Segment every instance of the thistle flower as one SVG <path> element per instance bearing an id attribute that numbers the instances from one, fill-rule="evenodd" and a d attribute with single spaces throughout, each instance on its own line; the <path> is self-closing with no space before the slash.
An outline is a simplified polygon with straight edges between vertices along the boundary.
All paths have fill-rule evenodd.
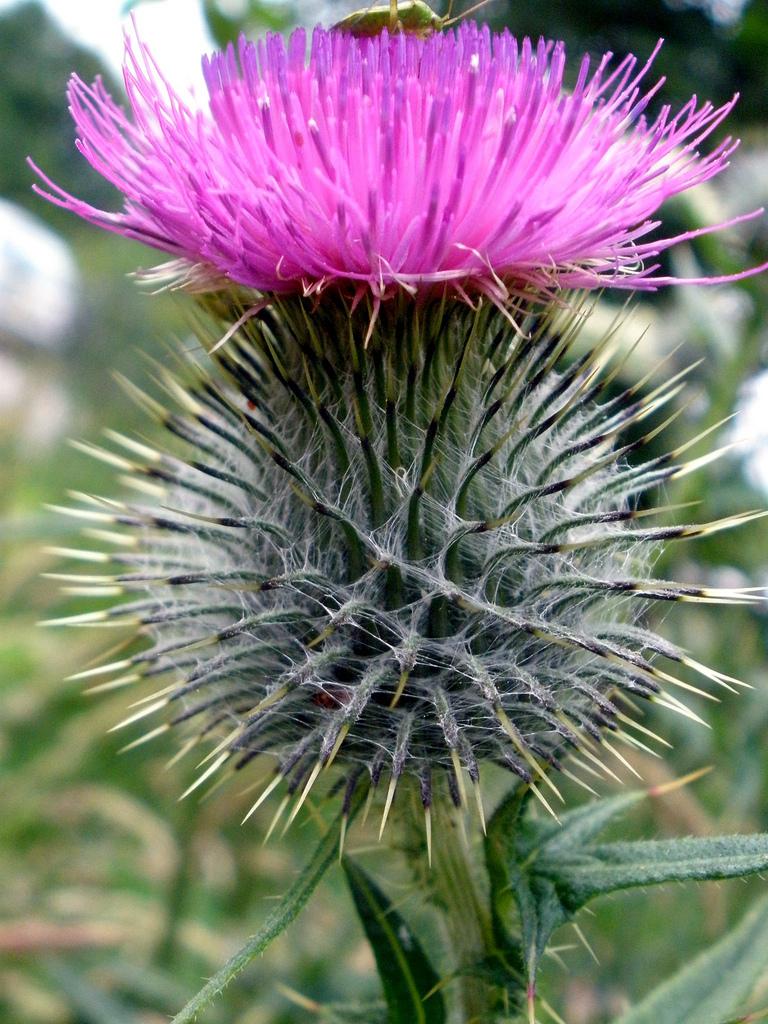
<path id="1" fill-rule="evenodd" d="M 307 62 L 305 31 L 240 44 L 203 61 L 208 91 L 207 109 L 195 109 L 171 89 L 145 47 L 128 39 L 124 80 L 132 112 L 129 118 L 97 81 L 90 87 L 74 76 L 68 92 L 82 153 L 125 197 L 123 213 L 97 210 L 48 181 L 47 198 L 104 228 L 140 240 L 175 257 L 155 275 L 194 290 L 216 290 L 232 283 L 266 293 L 312 293 L 334 285 L 381 300 L 401 288 L 421 292 L 449 284 L 458 294 L 481 293 L 504 305 L 512 294 L 601 287 L 652 289 L 676 279 L 657 274 L 657 256 L 675 243 L 728 225 L 723 223 L 672 237 L 653 238 L 661 203 L 722 171 L 736 144 L 728 137 L 703 157 L 696 150 L 730 112 L 736 98 L 717 108 L 693 98 L 676 113 L 666 104 L 650 122 L 645 113 L 664 80 L 647 89 L 643 84 L 659 46 L 642 67 L 632 55 L 615 64 L 607 53 L 590 73 L 590 58 L 582 58 L 572 91 L 564 89 L 565 53 L 562 43 L 522 41 L 467 22 L 456 30 L 423 38 L 405 33 L 357 38 L 338 30 L 315 29 Z"/>
<path id="2" fill-rule="evenodd" d="M 666 510 L 637 504 L 648 489 L 686 474 L 711 457 L 682 460 L 691 443 L 643 463 L 629 462 L 675 417 L 656 418 L 680 391 L 680 373 L 639 400 L 643 382 L 612 398 L 607 388 L 621 368 L 608 359 L 615 331 L 578 358 L 572 352 L 589 307 L 565 286 L 650 288 L 669 281 L 643 263 L 676 240 L 642 242 L 663 199 L 719 172 L 733 146 L 728 140 L 703 159 L 693 149 L 731 109 L 690 103 L 674 117 L 666 107 L 650 126 L 642 115 L 657 87 L 641 95 L 634 57 L 610 70 L 607 56 L 591 76 L 584 60 L 573 93 L 563 93 L 564 50 L 465 25 L 457 33 L 358 39 L 317 29 L 307 65 L 304 33 L 229 50 L 206 63 L 211 111 L 192 113 L 166 85 L 144 49 L 129 50 L 126 78 L 135 123 L 130 123 L 100 88 L 73 80 L 71 98 L 85 156 L 127 196 L 124 214 L 106 214 L 60 192 L 49 197 L 100 225 L 171 252 L 185 284 L 212 291 L 204 305 L 227 334 L 204 365 L 187 356 L 179 374 L 158 366 L 159 398 L 125 385 L 166 434 L 155 443 L 109 432 L 111 447 L 80 446 L 114 466 L 156 504 L 126 503 L 76 493 L 75 514 L 116 551 L 65 550 L 68 558 L 115 565 L 109 574 L 63 577 L 71 592 L 127 601 L 61 622 L 133 625 L 148 645 L 137 653 L 79 674 L 100 691 L 160 681 L 121 725 L 167 716 L 128 746 L 150 740 L 173 726 L 190 731 L 183 751 L 212 738 L 213 748 L 188 793 L 214 776 L 266 759 L 275 773 L 251 810 L 281 784 L 285 792 L 272 827 L 295 796 L 289 822 L 321 776 L 342 782 L 346 809 L 361 779 L 386 784 L 382 830 L 401 782 L 409 780 L 421 795 L 429 828 L 435 793 L 463 808 L 473 787 L 481 814 L 480 766 L 495 763 L 523 780 L 549 811 L 560 798 L 553 768 L 592 788 L 585 778 L 628 763 L 621 749 L 663 742 L 638 719 L 638 702 L 652 702 L 697 719 L 675 691 L 702 692 L 682 673 L 728 688 L 736 682 L 689 657 L 642 625 L 638 613 L 652 601 L 750 602 L 749 590 L 713 590 L 651 579 L 646 568 L 661 542 L 720 530 L 750 515 L 698 526 L 637 525 Z M 255 305 L 241 287 L 263 294 Z"/>

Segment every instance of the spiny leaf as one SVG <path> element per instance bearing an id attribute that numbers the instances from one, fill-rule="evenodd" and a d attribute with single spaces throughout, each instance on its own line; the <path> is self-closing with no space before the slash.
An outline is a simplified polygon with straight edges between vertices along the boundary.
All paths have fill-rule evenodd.
<path id="1" fill-rule="evenodd" d="M 509 949 L 517 948 L 518 957 L 523 960 L 530 979 L 534 978 L 539 962 L 553 931 L 568 919 L 552 883 L 525 867 L 543 848 L 554 850 L 578 848 L 596 836 L 616 817 L 647 795 L 644 791 L 636 791 L 592 802 L 562 815 L 560 824 L 548 819 L 519 822 L 525 799 L 525 791 L 521 789 L 506 799 L 496 811 L 489 825 L 485 848 L 492 893 L 491 904 L 494 909 L 494 924 L 497 940 Z M 515 929 L 510 926 L 514 918 L 515 906 L 519 914 L 522 948 L 516 947 L 513 937 Z"/>
<path id="2" fill-rule="evenodd" d="M 435 992 L 427 998 L 440 980 L 421 946 L 407 924 L 364 870 L 352 861 L 345 859 L 343 865 L 358 913 L 375 956 L 389 1012 L 388 1024 L 444 1024 L 447 1016 L 441 992 Z"/>
<path id="3" fill-rule="evenodd" d="M 526 791 L 520 786 L 513 788 L 495 811 L 488 825 L 485 841 L 485 857 L 491 888 L 490 905 L 493 917 L 493 925 L 497 942 L 505 944 L 510 939 L 507 922 L 514 909 L 514 890 L 509 878 L 509 872 L 516 863 L 513 854 L 513 837 L 518 830 L 520 817 L 524 804 Z"/>
<path id="4" fill-rule="evenodd" d="M 511 945 L 518 930 L 522 947 L 521 953 L 529 979 L 529 1002 L 532 1006 L 536 970 L 552 933 L 594 897 L 632 887 L 675 881 L 739 877 L 768 869 L 768 835 L 712 837 L 596 844 L 591 842 L 618 815 L 649 794 L 639 791 L 600 800 L 563 815 L 562 822 L 520 820 L 523 798 L 518 794 L 504 803 L 491 820 L 486 843 L 486 853 L 496 918 L 494 924 L 500 938 Z"/>
<path id="5" fill-rule="evenodd" d="M 573 810 L 560 815 L 560 823 L 547 819 L 526 823 L 525 836 L 520 842 L 530 847 L 531 851 L 545 845 L 548 851 L 579 848 L 600 834 L 612 820 L 625 812 L 649 795 L 643 790 L 636 790 L 608 798 L 592 801 Z"/>
<path id="6" fill-rule="evenodd" d="M 721 1024 L 728 1017 L 735 1024 L 760 1017 L 743 1016 L 733 1021 L 732 1017 L 768 968 L 768 897 L 763 897 L 744 917 L 732 931 L 655 989 L 615 1024 Z"/>
<path id="7" fill-rule="evenodd" d="M 768 869 L 768 834 L 761 834 L 612 843 L 559 852 L 546 845 L 532 867 L 532 872 L 551 881 L 568 913 L 573 914 L 590 900 L 602 894 L 628 888 L 671 881 L 721 879 L 744 876 Z"/>

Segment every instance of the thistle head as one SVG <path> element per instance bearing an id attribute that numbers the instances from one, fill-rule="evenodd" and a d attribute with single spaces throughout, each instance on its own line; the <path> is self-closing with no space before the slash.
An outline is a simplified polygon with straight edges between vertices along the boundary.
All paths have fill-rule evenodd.
<path id="1" fill-rule="evenodd" d="M 650 701 L 695 718 L 676 693 L 697 688 L 679 676 L 694 671 L 727 686 L 724 676 L 698 665 L 640 623 L 639 613 L 655 600 L 750 600 L 746 592 L 721 593 L 650 578 L 649 560 L 662 541 L 694 536 L 729 524 L 654 526 L 655 507 L 638 508 L 642 492 L 687 472 L 681 449 L 638 465 L 628 463 L 668 422 L 660 413 L 679 391 L 675 376 L 642 401 L 606 397 L 613 371 L 601 372 L 608 342 L 563 366 L 584 318 L 581 307 L 525 313 L 518 333 L 490 303 L 473 310 L 459 302 L 431 305 L 406 317 L 387 305 L 366 348 L 367 315 L 291 298 L 255 315 L 215 357 L 216 368 L 158 369 L 159 398 L 128 389 L 166 431 L 156 447 L 112 432 L 108 449 L 84 446 L 156 492 L 156 506 L 83 497 L 75 513 L 100 528 L 125 530 L 125 544 L 113 555 L 83 554 L 115 563 L 111 574 L 87 579 L 88 593 L 125 594 L 122 604 L 77 619 L 78 623 L 137 625 L 146 647 L 133 656 L 81 674 L 103 687 L 156 685 L 123 724 L 154 722 L 138 743 L 172 726 L 214 749 L 192 789 L 217 771 L 235 774 L 257 761 L 272 773 L 265 794 L 280 785 L 295 814 L 318 780 L 343 781 L 347 802 L 359 782 L 386 783 L 385 818 L 401 783 L 411 779 L 428 811 L 436 793 L 463 807 L 484 766 L 498 765 L 525 781 L 553 814 L 560 792 L 550 773 L 559 768 L 589 788 L 589 773 L 610 775 L 626 761 L 621 749 L 644 748 L 649 741 L 640 706 Z"/>
<path id="2" fill-rule="evenodd" d="M 419 35 L 383 31 L 361 39 L 341 30 L 315 29 L 308 46 L 305 30 L 232 47 L 203 61 L 208 96 L 199 109 L 172 91 L 143 44 L 128 38 L 124 73 L 130 112 L 115 103 L 98 80 L 90 87 L 74 76 L 68 90 L 81 152 L 125 197 L 122 212 L 97 210 L 48 181 L 43 196 L 102 227 L 141 241 L 173 256 L 154 276 L 194 290 L 216 290 L 233 284 L 268 294 L 312 294 L 331 288 L 380 300 L 402 290 L 424 296 L 446 287 L 461 298 L 484 294 L 500 306 L 522 293 L 552 295 L 562 288 L 655 288 L 674 279 L 657 274 L 659 254 L 675 243 L 723 224 L 671 238 L 659 236 L 658 207 L 669 198 L 713 177 L 724 168 L 736 143 L 726 137 L 704 156 L 697 149 L 728 115 L 736 98 L 719 107 L 692 99 L 676 113 L 666 104 L 653 118 L 646 114 L 664 80 L 645 84 L 657 48 L 643 65 L 633 55 L 617 62 L 607 53 L 594 65 L 583 57 L 572 90 L 565 89 L 566 59 L 563 43 L 523 40 L 466 22 L 453 31 Z"/>
<path id="3" fill-rule="evenodd" d="M 168 88 L 143 46 L 129 42 L 126 72 L 130 118 L 96 85 L 73 80 L 70 97 L 84 155 L 125 194 L 122 213 L 97 211 L 52 185 L 48 197 L 99 225 L 171 253 L 176 282 L 207 294 L 205 304 L 229 344 L 212 346 L 213 361 L 157 371 L 158 395 L 128 388 L 158 425 L 156 442 L 110 433 L 110 448 L 84 447 L 125 472 L 155 505 L 80 496 L 77 510 L 108 541 L 125 532 L 114 553 L 69 551 L 67 556 L 114 563 L 112 571 L 75 584 L 75 592 L 125 598 L 116 606 L 77 617 L 77 623 L 133 625 L 145 643 L 140 652 L 84 673 L 98 689 L 155 684 L 122 725 L 165 716 L 131 746 L 175 726 L 189 735 L 184 748 L 213 743 L 192 790 L 213 776 L 265 762 L 272 773 L 263 796 L 281 785 L 294 816 L 320 778 L 343 784 L 347 807 L 360 780 L 386 785 L 383 820 L 406 779 L 418 790 L 428 815 L 436 793 L 463 807 L 485 764 L 512 771 L 552 813 L 560 793 L 551 775 L 560 769 L 582 783 L 657 739 L 638 718 L 644 701 L 696 718 L 675 691 L 703 692 L 680 674 L 731 684 L 645 628 L 639 613 L 652 601 L 749 601 L 750 593 L 713 591 L 650 578 L 648 564 L 661 541 L 690 537 L 731 524 L 656 526 L 640 495 L 694 468 L 679 460 L 688 446 L 639 462 L 633 460 L 667 423 L 661 411 L 677 395 L 678 377 L 639 398 L 640 385 L 610 398 L 609 339 L 573 355 L 586 309 L 566 288 L 652 288 L 671 279 L 654 275 L 656 256 L 679 238 L 645 241 L 663 200 L 719 172 L 733 147 L 728 139 L 703 158 L 695 150 L 731 110 L 691 101 L 674 117 L 667 106 L 649 123 L 643 114 L 659 86 L 640 91 L 649 64 L 583 60 L 572 92 L 563 90 L 564 48 L 464 24 L 453 33 L 359 37 L 316 29 L 307 60 L 304 32 L 229 49 L 205 62 L 209 106 L 194 111 Z"/>

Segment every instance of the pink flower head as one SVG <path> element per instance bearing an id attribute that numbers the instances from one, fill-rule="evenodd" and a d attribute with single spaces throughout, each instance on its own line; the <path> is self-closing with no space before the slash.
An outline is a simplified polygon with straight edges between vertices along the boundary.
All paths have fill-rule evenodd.
<path id="1" fill-rule="evenodd" d="M 72 196 L 40 174 L 51 190 L 40 194 L 94 223 L 173 255 L 167 271 L 176 282 L 205 290 L 234 283 L 265 293 L 316 292 L 333 285 L 382 299 L 400 288 L 416 293 L 446 284 L 462 295 L 483 293 L 501 304 L 514 291 L 604 287 L 651 289 L 676 279 L 655 275 L 657 255 L 675 243 L 728 225 L 722 223 L 675 237 L 648 239 L 661 222 L 655 216 L 664 200 L 714 176 L 724 168 L 736 144 L 728 137 L 703 157 L 697 148 L 723 121 L 737 98 L 717 108 L 692 98 L 676 113 L 664 105 L 652 121 L 644 113 L 664 80 L 644 91 L 642 82 L 659 47 L 642 68 L 632 55 L 613 66 L 607 53 L 590 73 L 590 58 L 583 57 L 573 90 L 564 89 L 564 44 L 516 39 L 467 22 L 457 29 L 421 38 L 406 33 L 357 38 L 338 30 L 314 30 L 308 60 L 306 32 L 240 44 L 204 60 L 208 104 L 197 110 L 173 91 L 143 45 L 126 42 L 125 83 L 131 111 L 128 117 L 97 81 L 91 86 L 73 76 L 68 93 L 82 154 L 124 194 L 123 212 L 104 212 Z"/>

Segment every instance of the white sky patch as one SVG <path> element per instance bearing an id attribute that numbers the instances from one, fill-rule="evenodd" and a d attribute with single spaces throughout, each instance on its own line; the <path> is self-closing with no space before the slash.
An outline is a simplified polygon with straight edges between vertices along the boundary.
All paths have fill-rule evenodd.
<path id="1" fill-rule="evenodd" d="M 202 86 L 201 56 L 215 48 L 208 33 L 198 0 L 148 0 L 138 6 L 134 14 L 141 39 L 146 43 L 171 84 L 184 95 L 190 85 L 197 90 Z M 130 18 L 120 16 L 126 0 L 43 0 L 46 11 L 73 39 L 96 52 L 119 78 L 123 55 L 123 30 L 130 25 Z M 0 0 L 0 12 L 16 5 L 19 0 Z"/>
<path id="2" fill-rule="evenodd" d="M 768 406 L 768 370 L 763 370 L 746 383 L 742 391 L 739 411 L 733 423 L 732 432 L 733 437 L 742 443 L 739 449 L 743 454 L 746 473 L 752 485 L 768 494 L 768 418 L 765 413 Z"/>
<path id="3" fill-rule="evenodd" d="M 25 343 L 45 348 L 56 348 L 63 340 L 74 321 L 79 283 L 78 273 L 74 260 L 66 243 L 30 213 L 0 198 L 0 334 L 6 333 Z"/>

